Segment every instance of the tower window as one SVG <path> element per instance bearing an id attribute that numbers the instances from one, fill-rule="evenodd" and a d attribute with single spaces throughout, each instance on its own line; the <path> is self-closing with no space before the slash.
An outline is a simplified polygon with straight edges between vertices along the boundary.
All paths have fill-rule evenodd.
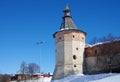
<path id="1" fill-rule="evenodd" d="M 79 50 L 77 47 L 76 50 Z"/>
<path id="2" fill-rule="evenodd" d="M 75 55 L 73 55 L 73 59 L 76 60 L 77 58 L 77 56 Z"/>
<path id="3" fill-rule="evenodd" d="M 82 37 L 82 40 L 84 40 L 84 37 Z"/>
<path id="4" fill-rule="evenodd" d="M 77 67 L 75 64 L 74 67 Z"/>
<path id="5" fill-rule="evenodd" d="M 75 35 L 73 35 L 73 38 L 75 38 Z"/>
<path id="6" fill-rule="evenodd" d="M 61 39 L 61 37 L 58 38 Z"/>

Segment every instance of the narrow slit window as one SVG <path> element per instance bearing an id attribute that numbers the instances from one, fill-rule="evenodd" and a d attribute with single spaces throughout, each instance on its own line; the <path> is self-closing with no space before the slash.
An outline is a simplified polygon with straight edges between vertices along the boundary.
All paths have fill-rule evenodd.
<path id="1" fill-rule="evenodd" d="M 73 35 L 73 38 L 75 38 L 75 35 Z"/>
<path id="2" fill-rule="evenodd" d="M 97 54 L 97 50 L 95 50 L 95 54 Z"/>

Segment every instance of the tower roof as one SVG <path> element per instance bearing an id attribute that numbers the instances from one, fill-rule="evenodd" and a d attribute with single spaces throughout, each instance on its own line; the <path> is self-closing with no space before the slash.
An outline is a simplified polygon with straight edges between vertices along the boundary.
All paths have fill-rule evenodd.
<path id="1" fill-rule="evenodd" d="M 63 31 L 73 31 L 80 32 L 86 35 L 87 33 L 81 30 L 77 29 L 77 28 L 73 21 L 72 22 L 72 17 L 70 15 L 70 10 L 67 4 L 66 7 L 64 10 L 64 14 L 62 22 L 60 28 L 60 30 L 54 33 L 53 36 L 55 38 L 56 33 Z"/>
<path id="2" fill-rule="evenodd" d="M 77 29 L 77 28 L 73 21 L 71 16 L 70 15 L 70 10 L 67 4 L 66 7 L 64 11 L 64 14 L 61 26 L 60 25 L 60 30 L 75 29 Z"/>

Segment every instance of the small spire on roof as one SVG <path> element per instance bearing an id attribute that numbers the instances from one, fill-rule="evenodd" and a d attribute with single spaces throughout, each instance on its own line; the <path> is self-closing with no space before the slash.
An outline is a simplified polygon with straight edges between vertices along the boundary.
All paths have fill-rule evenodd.
<path id="1" fill-rule="evenodd" d="M 66 4 L 66 6 L 65 10 L 69 10 L 68 4 Z"/>
<path id="2" fill-rule="evenodd" d="M 70 16 L 70 10 L 68 6 L 68 4 L 66 4 L 66 8 L 64 10 L 64 15 L 66 16 Z"/>
<path id="3" fill-rule="evenodd" d="M 70 10 L 68 6 L 68 4 L 66 4 L 66 6 L 64 10 L 64 14 L 62 22 L 60 28 L 60 30 L 66 30 L 73 29 L 77 29 L 77 28 L 73 21 L 72 22 L 72 17 L 70 15 Z"/>

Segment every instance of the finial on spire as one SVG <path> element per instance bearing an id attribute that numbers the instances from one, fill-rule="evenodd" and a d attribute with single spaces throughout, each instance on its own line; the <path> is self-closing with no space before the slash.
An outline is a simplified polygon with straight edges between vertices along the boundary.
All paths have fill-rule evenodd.
<path id="1" fill-rule="evenodd" d="M 64 11 L 64 15 L 66 16 L 70 16 L 70 10 L 68 6 L 68 4 L 66 4 L 66 7 Z"/>
<path id="2" fill-rule="evenodd" d="M 67 4 L 64 10 L 64 14 L 62 23 L 60 27 L 60 30 L 66 30 L 73 29 L 77 29 L 77 28 L 73 21 L 72 22 L 72 17 L 70 15 L 70 10 L 68 6 L 68 4 Z"/>
<path id="3" fill-rule="evenodd" d="M 68 4 L 66 4 L 66 6 L 65 10 L 69 10 Z"/>

